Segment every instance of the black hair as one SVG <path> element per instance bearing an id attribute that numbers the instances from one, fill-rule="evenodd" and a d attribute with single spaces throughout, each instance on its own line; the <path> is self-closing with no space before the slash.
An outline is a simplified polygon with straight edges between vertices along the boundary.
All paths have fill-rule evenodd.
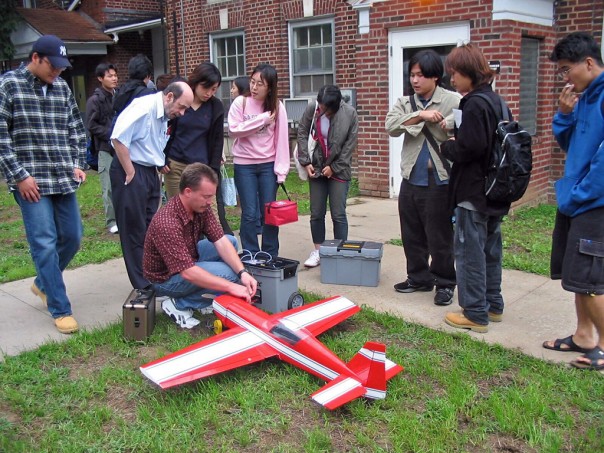
<path id="1" fill-rule="evenodd" d="M 114 70 L 117 74 L 117 70 L 116 68 L 113 64 L 105 63 L 101 63 L 96 67 L 95 72 L 95 76 L 103 78 L 107 72 L 107 71 L 112 70 Z"/>
<path id="2" fill-rule="evenodd" d="M 138 54 L 130 59 L 128 65 L 128 75 L 130 79 L 143 80 L 153 74 L 153 65 L 151 61 L 146 56 L 142 54 Z"/>
<path id="3" fill-rule="evenodd" d="M 277 94 L 278 84 L 278 78 L 276 68 L 267 63 L 262 63 L 255 67 L 252 72 L 252 76 L 257 73 L 259 74 L 261 79 L 266 85 L 268 89 L 267 95 L 263 104 L 263 110 L 278 114 L 279 106 L 279 102 Z"/>
<path id="4" fill-rule="evenodd" d="M 318 103 L 324 105 L 327 111 L 328 111 L 332 114 L 338 113 L 342 99 L 342 95 L 340 90 L 338 86 L 334 85 L 325 85 L 320 88 L 318 93 L 317 98 Z"/>
<path id="5" fill-rule="evenodd" d="M 243 77 L 238 77 L 233 80 L 232 82 L 237 88 L 239 92 L 239 95 L 248 96 L 249 96 L 250 92 L 250 88 L 249 77 L 241 76 Z"/>
<path id="6" fill-rule="evenodd" d="M 574 32 L 560 40 L 555 46 L 550 56 L 550 61 L 555 62 L 562 60 L 567 60 L 573 63 L 577 63 L 582 61 L 589 57 L 596 61 L 599 67 L 604 66 L 601 54 L 601 48 L 591 35 L 584 32 Z"/>
<path id="7" fill-rule="evenodd" d="M 179 184 L 179 190 L 181 194 L 187 188 L 196 191 L 204 178 L 209 181 L 214 185 L 218 185 L 218 177 L 214 170 L 206 165 L 198 162 L 187 165 L 182 172 Z"/>
<path id="8" fill-rule="evenodd" d="M 437 78 L 436 85 L 439 85 L 444 73 L 444 66 L 441 58 L 433 49 L 425 49 L 414 54 L 410 59 L 408 65 L 408 73 L 411 74 L 411 70 L 413 66 L 418 65 L 424 77 L 429 78 Z"/>
<path id="9" fill-rule="evenodd" d="M 188 82 L 193 91 L 198 84 L 205 88 L 210 88 L 216 84 L 220 85 L 222 81 L 222 77 L 218 68 L 212 62 L 203 62 L 196 67 L 188 77 Z"/>

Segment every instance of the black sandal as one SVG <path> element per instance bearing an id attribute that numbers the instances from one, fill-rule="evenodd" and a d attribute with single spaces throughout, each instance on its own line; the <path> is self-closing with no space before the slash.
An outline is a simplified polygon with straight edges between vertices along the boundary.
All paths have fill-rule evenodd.
<path id="1" fill-rule="evenodd" d="M 572 335 L 568 336 L 569 337 L 554 340 L 554 346 L 548 346 L 547 341 L 542 344 L 543 348 L 563 352 L 577 352 L 585 354 L 591 352 L 594 348 L 583 348 L 577 345 L 574 341 Z M 564 348 L 560 346 L 563 345 L 568 346 Z"/>
<path id="2" fill-rule="evenodd" d="M 589 352 L 583 355 L 581 358 L 587 359 L 591 362 L 587 363 L 582 361 L 574 360 L 569 364 L 576 368 L 586 370 L 604 370 L 604 352 L 601 348 L 597 346 Z M 602 364 L 597 362 L 602 361 Z"/>

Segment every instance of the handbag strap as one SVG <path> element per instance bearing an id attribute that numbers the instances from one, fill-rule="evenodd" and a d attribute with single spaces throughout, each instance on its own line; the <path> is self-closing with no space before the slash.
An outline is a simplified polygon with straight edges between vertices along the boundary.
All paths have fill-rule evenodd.
<path id="1" fill-rule="evenodd" d="M 451 171 L 451 167 L 449 163 L 440 152 L 440 148 L 432 134 L 425 123 L 422 129 L 422 132 L 440 159 L 448 177 Z M 418 110 L 414 94 L 409 97 L 412 109 L 414 112 Z"/>
<path id="2" fill-rule="evenodd" d="M 288 200 L 291 201 L 291 199 L 285 187 L 284 183 L 278 183 L 278 186 L 281 187 L 287 197 Z"/>

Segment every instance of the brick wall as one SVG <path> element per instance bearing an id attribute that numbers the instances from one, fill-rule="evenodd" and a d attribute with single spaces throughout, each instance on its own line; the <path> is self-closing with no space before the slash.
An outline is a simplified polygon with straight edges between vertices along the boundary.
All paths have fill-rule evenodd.
<path id="1" fill-rule="evenodd" d="M 366 195 L 389 197 L 389 140 L 384 128 L 385 115 L 389 109 L 388 54 L 388 34 L 391 29 L 465 21 L 469 21 L 471 41 L 478 45 L 489 60 L 500 60 L 502 68 L 496 83 L 497 90 L 508 102 L 514 115 L 518 115 L 519 101 L 520 47 L 522 36 L 540 39 L 537 134 L 534 138 L 534 169 L 532 183 L 521 203 L 534 203 L 545 200 L 552 201 L 552 181 L 560 177 L 564 157 L 556 148 L 551 132 L 551 119 L 557 107 L 557 92 L 561 85 L 555 78 L 555 66 L 548 57 L 558 38 L 579 28 L 601 37 L 603 4 L 601 0 L 560 0 L 555 3 L 555 27 L 542 26 L 512 21 L 492 21 L 492 1 L 466 0 L 455 2 L 435 0 L 388 1 L 374 4 L 370 11 L 371 33 L 357 35 L 357 15 L 345 1 L 314 0 L 314 18 L 334 16 L 336 35 L 336 83 L 342 87 L 357 89 L 357 108 L 359 116 L 359 140 L 356 165 L 361 192 Z M 288 21 L 303 19 L 302 0 L 237 0 L 208 4 L 206 0 L 185 3 L 181 14 L 181 0 L 167 0 L 167 30 L 171 72 L 175 72 L 177 51 L 181 73 L 186 75 L 199 63 L 209 59 L 209 33 L 220 31 L 219 10 L 228 8 L 229 30 L 245 30 L 247 73 L 259 62 L 269 62 L 278 69 L 280 97 L 289 97 Z M 175 26 L 177 31 L 177 43 L 173 42 Z M 174 24 L 173 10 L 177 16 Z"/>

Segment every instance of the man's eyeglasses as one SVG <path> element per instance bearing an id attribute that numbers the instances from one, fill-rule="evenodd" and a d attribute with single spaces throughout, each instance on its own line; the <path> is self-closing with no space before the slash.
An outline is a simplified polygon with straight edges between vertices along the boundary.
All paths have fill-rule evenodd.
<path id="1" fill-rule="evenodd" d="M 63 67 L 55 67 L 50 61 L 47 57 L 43 57 L 42 60 L 43 61 L 49 65 L 52 71 L 57 72 L 55 71 L 62 72 L 67 68 Z"/>
<path id="2" fill-rule="evenodd" d="M 569 67 L 565 66 L 557 70 L 556 74 L 560 80 L 565 80 L 573 69 L 578 66 L 584 62 L 584 60 L 582 61 L 577 63 Z"/>

